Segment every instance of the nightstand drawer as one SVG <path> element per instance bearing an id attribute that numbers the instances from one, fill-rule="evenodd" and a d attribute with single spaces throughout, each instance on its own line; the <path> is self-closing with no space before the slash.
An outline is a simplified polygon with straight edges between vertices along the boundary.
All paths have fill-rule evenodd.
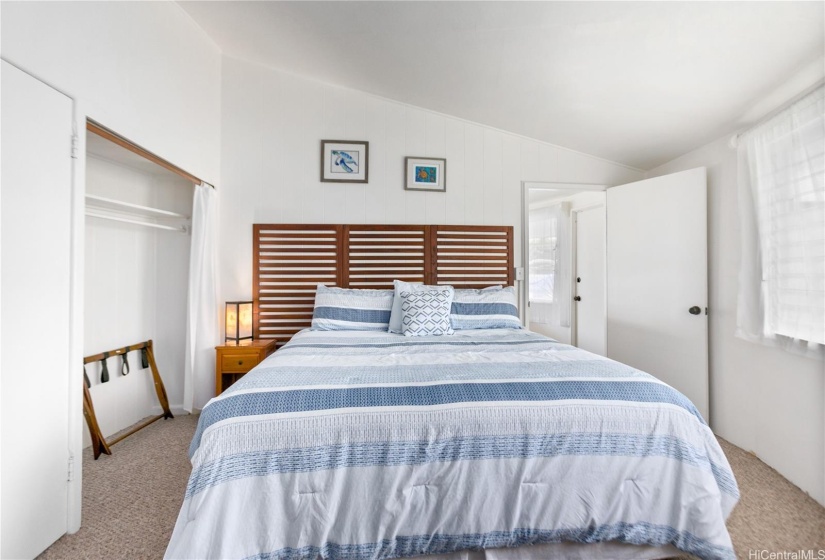
<path id="1" fill-rule="evenodd" d="M 241 354 L 222 354 L 221 367 L 224 372 L 242 373 L 246 373 L 259 363 L 260 359 L 257 355 Z"/>
<path id="2" fill-rule="evenodd" d="M 276 339 L 257 339 L 243 341 L 239 344 L 226 344 L 216 347 L 216 387 L 215 391 L 216 395 L 220 394 L 228 387 L 237 381 L 272 353 L 276 351 Z"/>

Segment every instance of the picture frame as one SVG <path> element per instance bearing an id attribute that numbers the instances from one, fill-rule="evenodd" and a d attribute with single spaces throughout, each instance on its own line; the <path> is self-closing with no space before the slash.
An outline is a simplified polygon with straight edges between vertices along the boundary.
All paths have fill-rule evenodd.
<path id="1" fill-rule="evenodd" d="M 365 141 L 333 140 L 321 140 L 321 152 L 320 181 L 334 183 L 368 183 L 369 163 L 369 142 Z"/>
<path id="2" fill-rule="evenodd" d="M 404 189 L 408 190 L 430 192 L 446 192 L 446 158 L 441 158 L 405 157 L 406 180 Z"/>

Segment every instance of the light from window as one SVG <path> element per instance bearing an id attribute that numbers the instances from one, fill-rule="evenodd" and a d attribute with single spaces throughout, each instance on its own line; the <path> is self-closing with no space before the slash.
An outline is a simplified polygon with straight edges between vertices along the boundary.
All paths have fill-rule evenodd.
<path id="1" fill-rule="evenodd" d="M 556 219 L 547 209 L 539 209 L 530 211 L 529 234 L 529 298 L 531 303 L 553 303 L 556 260 L 557 238 L 556 231 L 557 226 Z"/>
<path id="2" fill-rule="evenodd" d="M 529 289 L 531 302 L 549 303 L 553 302 L 555 267 L 555 238 L 530 238 L 530 276 Z"/>
<path id="3" fill-rule="evenodd" d="M 781 337 L 825 345 L 825 116 L 825 90 L 820 88 L 745 135 L 740 140 L 740 179 L 748 182 L 740 189 L 743 226 L 752 223 L 754 232 L 743 231 L 743 236 L 756 235 L 756 245 L 743 238 L 743 272 L 740 278 L 740 305 L 751 305 L 750 313 L 739 311 L 740 330 L 748 325 L 742 325 L 743 316 L 752 315 L 760 324 L 762 338 Z M 749 280 L 753 284 L 752 294 L 747 293 Z M 749 258 L 756 258 L 755 262 L 747 262 Z M 749 256 L 747 248 L 754 248 Z"/>

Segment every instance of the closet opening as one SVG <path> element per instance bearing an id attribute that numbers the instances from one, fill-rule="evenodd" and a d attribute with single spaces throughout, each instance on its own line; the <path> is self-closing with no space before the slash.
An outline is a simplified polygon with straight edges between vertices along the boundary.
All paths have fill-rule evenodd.
<path id="1" fill-rule="evenodd" d="M 175 415 L 183 414 L 184 373 L 192 209 L 195 185 L 201 183 L 198 178 L 96 123 L 88 121 L 86 137 L 84 319 L 84 357 L 152 341 L 153 357 L 168 399 L 168 406 Z M 86 364 L 84 369 L 100 433 L 107 439 L 146 418 L 164 414 L 151 367 L 147 362 L 145 352 L 139 349 Z M 83 448 L 92 443 L 87 421 Z M 100 461 L 117 460 L 116 446 L 111 458 L 103 456 Z"/>

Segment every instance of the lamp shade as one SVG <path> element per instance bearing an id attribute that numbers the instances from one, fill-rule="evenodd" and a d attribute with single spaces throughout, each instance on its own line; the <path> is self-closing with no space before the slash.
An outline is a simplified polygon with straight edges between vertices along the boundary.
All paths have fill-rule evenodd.
<path id="1" fill-rule="evenodd" d="M 235 301 L 233 302 L 226 302 L 225 321 L 225 340 L 237 342 L 252 339 L 253 335 L 252 326 L 253 301 Z"/>

